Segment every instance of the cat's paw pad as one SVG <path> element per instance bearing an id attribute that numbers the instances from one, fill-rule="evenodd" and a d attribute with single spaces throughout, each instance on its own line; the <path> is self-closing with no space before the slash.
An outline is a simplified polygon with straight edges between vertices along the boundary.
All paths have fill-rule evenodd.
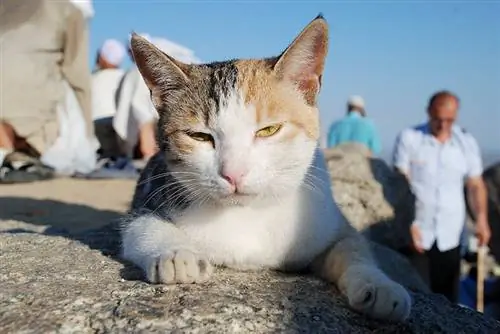
<path id="1" fill-rule="evenodd" d="M 208 278 L 212 272 L 212 266 L 206 258 L 187 250 L 180 250 L 178 251 L 163 255 L 157 258 L 152 262 L 147 271 L 147 277 L 150 282 L 155 283 L 171 284 L 180 283 L 200 283 L 208 279 Z"/>
<path id="2" fill-rule="evenodd" d="M 348 289 L 347 294 L 350 306 L 354 309 L 368 315 L 373 318 L 397 321 L 404 321 L 410 315 L 411 307 L 411 297 L 404 287 L 384 276 L 376 275 L 362 279 L 356 279 L 352 281 Z"/>

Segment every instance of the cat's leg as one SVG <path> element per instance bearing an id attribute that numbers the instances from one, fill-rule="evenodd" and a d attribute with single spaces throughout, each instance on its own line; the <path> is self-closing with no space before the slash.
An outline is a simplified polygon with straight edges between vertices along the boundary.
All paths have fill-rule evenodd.
<path id="1" fill-rule="evenodd" d="M 337 285 L 342 294 L 347 297 L 349 305 L 354 309 L 374 318 L 400 321 L 404 320 L 409 316 L 411 308 L 411 297 L 404 287 L 387 277 L 377 266 L 370 252 L 368 242 L 350 225 L 346 222 L 337 240 L 330 249 L 316 259 L 312 266 L 313 271 L 322 278 Z"/>
<path id="2" fill-rule="evenodd" d="M 122 233 L 122 257 L 143 269 L 149 282 L 170 284 L 175 283 L 197 283 L 206 280 L 212 272 L 212 267 L 207 258 L 197 250 L 184 233 L 173 224 L 152 215 L 143 215 L 129 220 L 123 224 Z"/>

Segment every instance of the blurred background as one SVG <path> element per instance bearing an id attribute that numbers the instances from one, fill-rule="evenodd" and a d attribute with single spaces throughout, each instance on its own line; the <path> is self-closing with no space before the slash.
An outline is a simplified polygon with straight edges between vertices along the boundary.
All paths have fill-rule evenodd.
<path id="1" fill-rule="evenodd" d="M 260 57 L 278 54 L 311 19 L 321 12 L 330 24 L 331 41 L 320 102 L 323 136 L 331 123 L 345 114 L 346 99 L 354 93 L 364 97 L 367 112 L 380 130 L 382 145 L 382 157 L 387 159 L 390 155 L 397 132 L 408 126 L 422 122 L 426 119 L 425 110 L 428 97 L 437 90 L 448 89 L 456 93 L 461 99 L 461 109 L 458 122 L 475 136 L 481 147 L 486 166 L 500 156 L 500 44 L 500 3 L 496 1 L 253 1 L 131 1 L 95 0 L 93 4 L 95 13 L 90 23 L 91 31 L 90 45 L 93 56 L 106 39 L 115 38 L 126 42 L 131 31 L 159 36 L 191 49 L 196 57 L 206 62 L 222 59 Z"/>

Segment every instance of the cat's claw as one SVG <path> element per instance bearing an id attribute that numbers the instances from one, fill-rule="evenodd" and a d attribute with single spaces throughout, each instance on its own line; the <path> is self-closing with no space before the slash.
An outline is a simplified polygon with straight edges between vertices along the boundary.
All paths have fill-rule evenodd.
<path id="1" fill-rule="evenodd" d="M 187 250 L 181 250 L 166 254 L 165 254 L 155 259 L 148 268 L 146 272 L 148 280 L 152 283 L 165 284 L 188 283 L 200 283 L 206 281 L 211 274 L 213 270 L 212 266 L 206 258 Z"/>
<path id="2" fill-rule="evenodd" d="M 370 276 L 359 273 L 360 275 L 348 283 L 348 287 L 346 292 L 349 304 L 352 308 L 373 318 L 396 321 L 404 321 L 409 317 L 411 309 L 411 297 L 405 288 L 382 274 L 374 275 L 372 271 Z"/>

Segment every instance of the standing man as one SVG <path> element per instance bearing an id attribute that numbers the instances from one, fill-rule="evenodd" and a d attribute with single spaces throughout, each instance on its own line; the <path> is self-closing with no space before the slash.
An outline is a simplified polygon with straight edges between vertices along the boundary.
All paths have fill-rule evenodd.
<path id="1" fill-rule="evenodd" d="M 411 229 L 413 245 L 405 251 L 412 263 L 433 292 L 442 294 L 455 304 L 458 299 L 458 290 L 460 275 L 460 241 L 466 218 L 465 202 L 463 190 L 464 180 L 471 194 L 476 215 L 476 232 L 480 245 L 486 245 L 491 237 L 487 218 L 486 189 L 482 177 L 482 162 L 479 148 L 476 141 L 471 135 L 455 124 L 459 105 L 458 97 L 447 91 L 439 91 L 431 97 L 428 104 L 428 122 L 413 128 L 402 130 L 396 141 L 393 157 L 394 167 L 408 178 L 416 198 L 416 214 Z"/>
<path id="2" fill-rule="evenodd" d="M 373 123 L 366 117 L 365 104 L 363 98 L 360 96 L 351 96 L 348 101 L 347 106 L 347 115 L 340 120 L 332 124 L 329 130 L 327 146 L 331 148 L 346 142 L 356 142 L 365 145 L 373 155 L 378 155 L 381 150 L 380 140 Z"/>

